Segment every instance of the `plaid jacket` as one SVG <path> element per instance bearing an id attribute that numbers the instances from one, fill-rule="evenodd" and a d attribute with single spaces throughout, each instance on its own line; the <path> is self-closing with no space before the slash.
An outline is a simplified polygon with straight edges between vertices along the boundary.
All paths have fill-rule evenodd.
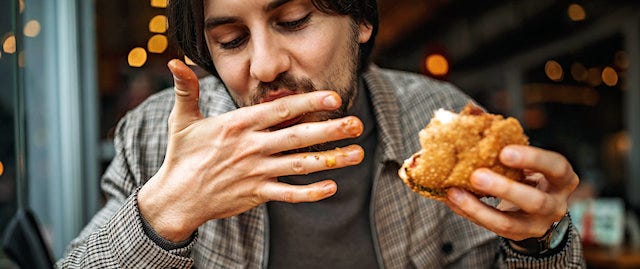
<path id="1" fill-rule="evenodd" d="M 396 176 L 401 163 L 419 148 L 417 133 L 429 120 L 435 110 L 441 107 L 458 111 L 469 101 L 469 97 L 450 85 L 415 74 L 386 70 L 373 66 L 363 76 L 372 100 L 379 133 L 370 215 L 375 248 L 379 265 L 385 268 L 585 268 L 581 246 L 575 228 L 571 228 L 568 241 L 561 251 L 551 257 L 535 258 L 518 254 L 507 245 L 505 240 L 453 213 L 444 204 L 416 195 Z M 209 221 L 199 228 L 196 238 L 185 247 L 168 251 L 159 246 L 145 234 L 136 203 L 137 190 L 160 168 L 166 150 L 168 117 L 173 105 L 173 91 L 168 89 L 150 98 L 123 118 L 117 126 L 115 145 L 117 154 L 102 178 L 101 185 L 109 200 L 70 245 L 65 257 L 57 262 L 59 268 L 93 268 L 108 267 L 139 268 L 265 268 L 268 263 L 268 218 L 265 204 L 235 217 Z M 235 109 L 233 104 L 220 81 L 212 77 L 201 79 L 200 107 L 204 116 L 213 116 Z"/>

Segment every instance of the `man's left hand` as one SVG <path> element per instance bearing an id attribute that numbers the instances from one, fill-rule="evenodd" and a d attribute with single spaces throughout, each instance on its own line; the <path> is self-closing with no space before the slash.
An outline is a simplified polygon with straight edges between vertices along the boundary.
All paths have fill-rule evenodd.
<path id="1" fill-rule="evenodd" d="M 524 169 L 526 178 L 523 182 L 514 181 L 485 168 L 477 169 L 471 176 L 470 181 L 473 188 L 490 196 L 498 197 L 501 202 L 494 208 L 482 202 L 473 194 L 460 188 L 452 188 L 448 190 L 446 203 L 453 211 L 477 224 L 486 228 L 505 238 L 517 241 L 525 239 L 543 236 L 553 223 L 560 220 L 568 210 L 568 198 L 580 181 L 566 158 L 558 153 L 530 146 L 510 145 L 503 149 L 499 157 L 502 163 L 511 167 Z"/>

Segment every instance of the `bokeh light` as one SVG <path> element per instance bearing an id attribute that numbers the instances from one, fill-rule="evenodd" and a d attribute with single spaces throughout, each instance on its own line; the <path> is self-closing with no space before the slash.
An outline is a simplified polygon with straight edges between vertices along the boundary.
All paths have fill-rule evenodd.
<path id="1" fill-rule="evenodd" d="M 605 67 L 602 72 L 601 77 L 602 81 L 608 86 L 612 87 L 618 84 L 618 75 L 616 71 L 616 70 L 611 67 Z"/>
<path id="2" fill-rule="evenodd" d="M 167 6 L 168 1 L 166 0 L 151 0 L 150 5 L 153 7 L 162 8 L 166 8 Z"/>
<path id="3" fill-rule="evenodd" d="M 545 73 L 547 77 L 553 81 L 561 81 L 563 77 L 563 70 L 561 66 L 558 62 L 551 60 L 550 60 L 546 62 L 545 67 Z"/>
<path id="4" fill-rule="evenodd" d="M 8 33 L 3 40 L 2 45 L 3 51 L 8 54 L 12 54 L 16 52 L 16 39 L 13 33 Z"/>
<path id="5" fill-rule="evenodd" d="M 615 65 L 622 70 L 625 70 L 629 68 L 629 63 L 630 65 L 628 54 L 624 51 L 619 51 L 615 53 L 614 60 Z"/>
<path id="6" fill-rule="evenodd" d="M 39 22 L 36 20 L 31 20 L 25 24 L 24 29 L 24 35 L 28 37 L 35 37 L 39 34 L 41 30 L 41 26 Z"/>
<path id="7" fill-rule="evenodd" d="M 446 75 L 449 71 L 449 64 L 447 60 L 443 55 L 437 54 L 432 54 L 428 56 L 427 57 L 425 62 L 427 70 L 430 74 L 431 74 L 435 76 L 442 76 Z"/>
<path id="8" fill-rule="evenodd" d="M 151 37 L 148 41 L 148 51 L 152 53 L 162 53 L 167 49 L 168 45 L 168 40 L 166 36 L 158 34 Z"/>
<path id="9" fill-rule="evenodd" d="M 567 13 L 569 17 L 572 21 L 581 21 L 585 20 L 586 16 L 586 13 L 584 9 L 581 5 L 575 3 L 571 3 L 568 8 Z"/>
<path id="10" fill-rule="evenodd" d="M 25 67 L 26 63 L 25 59 L 25 55 L 24 51 L 20 51 L 22 52 L 18 53 L 18 63 L 19 67 Z"/>
<path id="11" fill-rule="evenodd" d="M 602 82 L 601 73 L 601 69 L 597 67 L 593 67 L 588 69 L 588 73 L 587 84 L 588 84 L 593 87 L 595 87 L 599 86 Z"/>
<path id="12" fill-rule="evenodd" d="M 582 82 L 586 81 L 588 77 L 588 73 L 586 67 L 582 64 L 577 62 L 572 64 L 571 69 L 570 71 L 572 76 L 575 81 Z"/>
<path id="13" fill-rule="evenodd" d="M 23 13 L 25 7 L 24 0 L 19 0 L 19 12 L 22 13 Z"/>
<path id="14" fill-rule="evenodd" d="M 0 176 L 2 176 L 4 172 L 4 166 L 2 162 L 0 160 Z"/>
<path id="15" fill-rule="evenodd" d="M 130 66 L 135 67 L 140 67 L 146 63 L 147 59 L 147 55 L 146 51 L 142 48 L 140 47 L 136 47 L 131 50 L 128 55 L 128 62 Z"/>
<path id="16" fill-rule="evenodd" d="M 149 31 L 153 33 L 164 33 L 167 31 L 168 25 L 168 21 L 166 16 L 162 15 L 158 15 L 154 17 L 149 21 Z"/>

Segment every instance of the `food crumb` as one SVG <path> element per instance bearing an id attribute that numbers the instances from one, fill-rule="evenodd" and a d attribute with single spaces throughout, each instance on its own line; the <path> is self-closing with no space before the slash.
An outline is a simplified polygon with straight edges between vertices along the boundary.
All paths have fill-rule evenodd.
<path id="1" fill-rule="evenodd" d="M 335 157 L 330 156 L 328 157 L 327 157 L 325 161 L 325 165 L 328 167 L 334 167 L 336 165 L 336 161 Z"/>

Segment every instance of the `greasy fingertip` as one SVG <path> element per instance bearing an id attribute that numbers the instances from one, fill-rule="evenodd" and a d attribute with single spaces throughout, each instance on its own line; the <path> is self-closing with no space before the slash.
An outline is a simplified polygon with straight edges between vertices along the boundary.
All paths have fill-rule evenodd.
<path id="1" fill-rule="evenodd" d="M 327 109 L 335 109 L 339 108 L 342 104 L 342 102 L 341 98 L 336 92 L 332 91 L 327 91 L 327 93 L 324 97 L 323 96 L 322 103 Z"/>
<path id="2" fill-rule="evenodd" d="M 168 68 L 169 68 L 173 75 L 174 79 L 178 80 L 189 79 L 195 79 L 195 76 L 191 70 L 185 63 L 178 59 L 171 59 L 167 64 Z"/>

